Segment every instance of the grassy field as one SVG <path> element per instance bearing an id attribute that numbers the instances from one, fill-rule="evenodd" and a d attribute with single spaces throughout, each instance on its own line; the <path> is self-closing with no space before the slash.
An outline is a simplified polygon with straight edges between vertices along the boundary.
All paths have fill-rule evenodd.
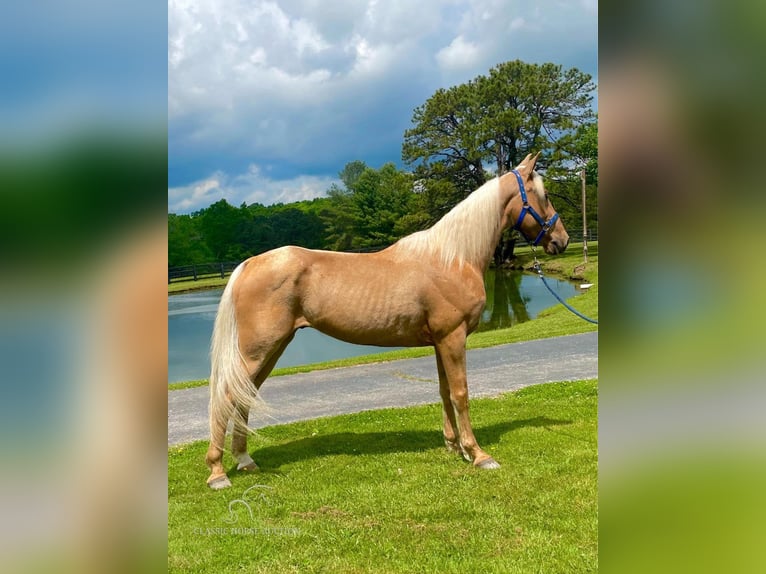
<path id="1" fill-rule="evenodd" d="M 220 288 L 224 288 L 228 280 L 229 273 L 224 279 L 219 276 L 204 278 L 194 281 L 181 281 L 168 284 L 168 294 L 174 294 Z"/>
<path id="2" fill-rule="evenodd" d="M 555 305 L 540 313 L 536 319 L 505 329 L 472 334 L 468 339 L 467 348 L 481 348 L 510 343 L 592 331 L 597 329 L 597 325 L 582 320 L 559 304 Z M 425 347 L 392 351 L 294 367 L 275 369 L 270 376 L 277 376 L 357 365 L 433 355 L 433 347 Z M 569 300 L 570 304 L 585 315 L 594 319 L 598 319 L 598 243 L 589 243 L 589 262 L 581 272 L 582 281 L 594 283 L 589 290 Z M 569 248 L 565 254 L 554 257 L 544 256 L 538 257 L 546 274 L 569 278 L 574 268 L 582 263 L 582 244 L 575 244 Z M 208 379 L 196 380 L 170 384 L 169 389 L 175 390 L 207 385 Z M 517 250 L 519 263 L 526 268 L 533 263 L 528 247 Z M 555 303 L 555 299 L 551 295 L 551 302 Z"/>
<path id="3" fill-rule="evenodd" d="M 597 570 L 597 381 L 583 381 L 533 386 L 495 398 L 471 401 L 475 433 L 481 445 L 503 465 L 496 471 L 479 471 L 442 447 L 440 405 L 373 411 L 264 428 L 251 441 L 251 452 L 262 472 L 246 475 L 231 473 L 233 488 L 214 492 L 203 486 L 208 472 L 203 462 L 206 445 L 203 441 L 168 449 L 168 565 L 170 572 L 326 572 L 331 573 L 396 572 L 592 572 Z"/>

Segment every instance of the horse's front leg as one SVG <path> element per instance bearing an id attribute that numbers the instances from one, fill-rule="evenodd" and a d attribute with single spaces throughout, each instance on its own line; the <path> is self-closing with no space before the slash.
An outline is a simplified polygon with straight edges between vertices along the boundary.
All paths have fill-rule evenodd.
<path id="1" fill-rule="evenodd" d="M 458 428 L 455 416 L 455 410 L 452 404 L 449 385 L 447 377 L 441 357 L 437 348 L 435 353 L 436 358 L 439 381 L 440 394 L 443 406 L 443 435 L 447 449 L 451 452 L 460 453 L 466 456 L 462 451 L 459 440 Z"/>
<path id="2" fill-rule="evenodd" d="M 474 436 L 470 420 L 467 387 L 465 342 L 466 334 L 461 330 L 456 330 L 436 344 L 436 352 L 447 380 L 450 400 L 458 428 L 460 446 L 464 456 L 473 462 L 475 466 L 487 469 L 499 468 L 499 464 L 488 454 L 480 448 Z M 445 421 L 449 418 L 445 414 Z"/>

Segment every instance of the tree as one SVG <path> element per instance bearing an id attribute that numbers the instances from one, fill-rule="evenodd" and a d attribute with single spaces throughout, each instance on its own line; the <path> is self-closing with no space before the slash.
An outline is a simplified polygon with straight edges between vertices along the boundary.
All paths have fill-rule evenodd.
<path id="1" fill-rule="evenodd" d="M 214 259 L 197 225 L 197 220 L 188 215 L 168 214 L 168 266 L 176 266 L 210 262 Z"/>
<path id="2" fill-rule="evenodd" d="M 417 180 L 415 185 L 419 195 L 414 203 L 416 215 L 422 222 L 422 226 L 412 230 L 424 229 L 433 225 L 468 194 L 461 189 L 448 177 L 424 177 Z"/>
<path id="3" fill-rule="evenodd" d="M 405 131 L 402 152 L 402 159 L 409 164 L 420 164 L 419 176 L 427 178 L 450 179 L 461 189 L 466 189 L 466 193 L 480 186 L 486 181 L 483 163 L 486 150 L 478 139 L 476 127 L 479 121 L 480 107 L 475 83 L 471 82 L 447 89 L 440 89 L 422 105 L 414 110 L 412 121 L 416 126 Z"/>
<path id="4" fill-rule="evenodd" d="M 509 171 L 529 153 L 555 151 L 557 142 L 594 116 L 590 106 L 592 99 L 591 93 L 595 88 L 590 76 L 574 68 L 565 70 L 559 65 L 547 63 L 541 65 L 529 64 L 517 60 L 501 64 L 490 70 L 489 77 L 479 76 L 476 81 L 479 98 L 484 110 L 479 128 L 479 140 L 485 142 L 495 163 L 498 175 Z"/>
<path id="5" fill-rule="evenodd" d="M 572 230 L 582 230 L 582 184 L 579 173 L 584 169 L 586 173 L 586 213 L 588 230 L 593 231 L 597 230 L 598 216 L 597 198 L 598 178 L 598 125 L 596 116 L 593 120 L 578 126 L 577 130 L 558 141 L 560 162 L 547 171 L 546 186 L 562 218 Z"/>
<path id="6" fill-rule="evenodd" d="M 586 172 L 586 180 L 591 184 L 598 185 L 598 126 L 596 117 L 595 121 L 579 126 L 575 135 L 572 155 L 578 164 L 581 165 Z"/>
<path id="7" fill-rule="evenodd" d="M 270 227 L 272 231 L 272 244 L 269 249 L 285 245 L 295 245 L 310 248 L 317 248 L 322 247 L 324 227 L 319 217 L 300 208 L 298 204 L 289 204 L 274 210 L 269 220 Z"/>
<path id="8" fill-rule="evenodd" d="M 427 191 L 426 211 L 431 219 L 439 212 L 445 212 L 494 175 L 500 175 L 512 169 L 529 152 L 544 152 L 537 165 L 550 166 L 571 160 L 574 151 L 572 147 L 579 126 L 591 122 L 593 115 L 590 105 L 595 87 L 590 76 L 574 68 L 566 70 L 555 64 L 529 64 L 516 60 L 493 67 L 487 76 L 481 75 L 467 83 L 447 89 L 441 89 L 413 112 L 413 127 L 405 131 L 402 155 L 404 161 L 413 166 L 421 187 Z M 501 258 L 512 254 L 513 235 L 509 233 L 498 250 Z M 489 164 L 495 168 L 495 174 L 488 174 L 485 169 Z"/>
<path id="9" fill-rule="evenodd" d="M 343 170 L 339 173 L 339 177 L 347 189 L 352 189 L 358 179 L 368 168 L 365 162 L 359 160 L 355 160 L 345 165 Z"/>
<path id="10" fill-rule="evenodd" d="M 412 175 L 398 170 L 393 163 L 387 163 L 378 170 L 367 167 L 363 162 L 355 161 L 346 165 L 340 176 L 346 187 L 334 185 L 328 190 L 331 206 L 324 214 L 330 248 L 343 250 L 370 249 L 389 245 L 413 230 L 421 220 L 412 212 L 417 200 L 413 188 L 414 181 Z"/>
<path id="11" fill-rule="evenodd" d="M 351 197 L 352 192 L 333 183 L 327 192 L 331 204 L 320 214 L 325 226 L 326 234 L 325 245 L 329 250 L 348 251 L 354 248 L 354 236 L 355 219 Z"/>
<path id="12" fill-rule="evenodd" d="M 397 170 L 393 163 L 387 163 L 378 170 L 368 168 L 362 173 L 354 184 L 351 195 L 358 247 L 363 248 L 377 247 L 392 244 L 401 237 L 401 230 L 397 229 L 397 224 L 401 218 L 409 212 L 410 202 L 413 196 L 411 175 Z"/>
<path id="13" fill-rule="evenodd" d="M 237 208 L 230 205 L 224 198 L 193 215 L 200 218 L 200 230 L 211 253 L 214 261 L 237 261 L 243 259 L 249 255 L 242 242 L 243 232 L 249 217 L 246 207 Z"/>
<path id="14" fill-rule="evenodd" d="M 507 172 L 529 152 L 552 152 L 559 140 L 593 117 L 590 105 L 595 87 L 590 76 L 574 68 L 566 70 L 555 64 L 529 64 L 518 60 L 501 64 L 491 69 L 488 76 L 480 76 L 465 84 L 439 90 L 413 113 L 413 127 L 405 131 L 402 156 L 405 162 L 426 167 L 424 175 L 429 176 L 433 167 L 440 166 L 442 173 L 467 172 L 477 187 L 485 181 L 484 164 L 494 164 L 497 175 Z"/>

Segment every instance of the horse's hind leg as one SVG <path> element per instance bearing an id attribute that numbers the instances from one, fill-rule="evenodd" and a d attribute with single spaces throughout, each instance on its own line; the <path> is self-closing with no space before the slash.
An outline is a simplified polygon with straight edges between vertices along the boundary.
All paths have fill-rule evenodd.
<path id="1" fill-rule="evenodd" d="M 238 463 L 237 470 L 248 472 L 255 472 L 258 468 L 248 451 L 247 444 L 249 409 L 246 405 L 237 405 L 238 424 L 234 424 L 232 440 L 232 453 Z M 248 361 L 248 366 L 252 374 L 251 377 L 256 388 L 259 389 L 274 367 L 287 346 L 293 340 L 294 332 L 278 343 L 265 362 L 255 361 Z"/>
<path id="2" fill-rule="evenodd" d="M 238 418 L 233 428 L 232 445 L 232 453 L 238 463 L 237 470 L 241 470 L 247 472 L 251 472 L 257 470 L 257 466 L 249 454 L 247 448 L 247 427 L 249 415 L 249 408 L 247 405 L 237 404 L 236 409 Z"/>
<path id="3" fill-rule="evenodd" d="M 226 424 L 215 423 L 211 422 L 211 437 L 210 444 L 205 459 L 207 465 L 211 472 L 210 476 L 207 481 L 209 487 L 216 490 L 231 486 L 231 483 L 225 472 L 222 461 L 226 429 Z"/>

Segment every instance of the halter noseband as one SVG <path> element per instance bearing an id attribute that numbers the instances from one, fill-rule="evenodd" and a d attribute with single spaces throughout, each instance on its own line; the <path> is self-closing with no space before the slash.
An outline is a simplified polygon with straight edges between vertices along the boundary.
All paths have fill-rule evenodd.
<path id="1" fill-rule="evenodd" d="M 526 240 L 534 246 L 538 245 L 543 237 L 550 231 L 560 216 L 556 213 L 547 221 L 529 204 L 522 177 L 516 169 L 511 172 L 516 176 L 518 183 L 523 205 L 518 218 L 512 229 L 518 230 L 523 235 Z M 521 223 L 527 214 L 531 215 L 541 227 L 541 229 L 534 241 L 531 241 L 521 228 Z"/>

